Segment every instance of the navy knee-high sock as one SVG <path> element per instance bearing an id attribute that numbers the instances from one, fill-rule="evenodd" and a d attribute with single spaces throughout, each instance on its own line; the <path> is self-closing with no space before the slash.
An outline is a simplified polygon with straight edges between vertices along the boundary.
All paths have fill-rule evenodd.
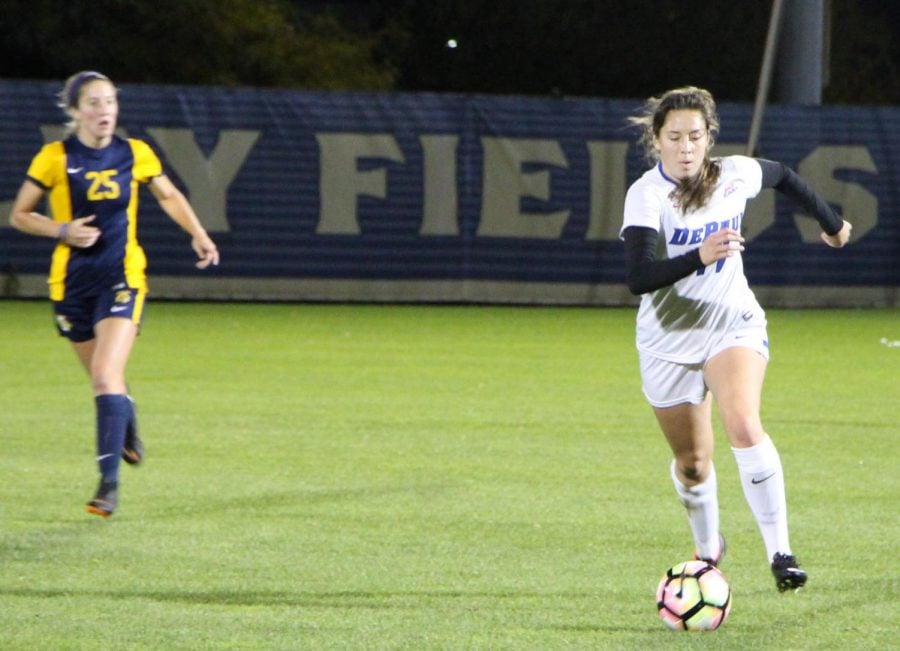
<path id="1" fill-rule="evenodd" d="M 125 440 L 127 441 L 132 438 L 137 434 L 136 404 L 130 395 L 126 394 L 126 398 L 129 409 L 129 415 L 126 427 L 126 436 Z"/>
<path id="2" fill-rule="evenodd" d="M 127 427 L 132 411 L 127 398 L 124 394 L 106 394 L 95 397 L 97 420 L 97 459 L 100 472 L 104 481 L 117 481 L 121 455 Z"/>

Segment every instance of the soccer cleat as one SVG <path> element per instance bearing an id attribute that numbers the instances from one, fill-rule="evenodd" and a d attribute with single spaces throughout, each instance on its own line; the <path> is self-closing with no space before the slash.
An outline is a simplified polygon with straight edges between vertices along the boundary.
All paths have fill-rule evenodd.
<path id="1" fill-rule="evenodd" d="M 694 557 L 693 555 L 694 560 L 701 560 L 713 566 L 717 567 L 726 553 L 727 547 L 726 541 L 723 535 L 720 532 L 719 537 L 720 546 L 718 555 L 714 558 L 701 558 L 695 550 Z"/>
<path id="2" fill-rule="evenodd" d="M 107 481 L 101 480 L 100 484 L 95 495 L 85 506 L 87 512 L 103 517 L 109 517 L 115 510 L 117 506 L 117 487 L 118 485 L 116 481 Z"/>
<path id="3" fill-rule="evenodd" d="M 130 432 L 126 437 L 122 451 L 122 459 L 127 463 L 131 465 L 137 465 L 142 462 L 144 455 L 144 449 L 142 441 L 136 432 Z"/>
<path id="4" fill-rule="evenodd" d="M 777 588 L 781 592 L 785 592 L 789 590 L 795 590 L 803 587 L 807 580 L 807 573 L 800 568 L 795 556 L 786 554 L 776 553 L 772 560 L 771 567 L 772 572 L 775 578 Z"/>

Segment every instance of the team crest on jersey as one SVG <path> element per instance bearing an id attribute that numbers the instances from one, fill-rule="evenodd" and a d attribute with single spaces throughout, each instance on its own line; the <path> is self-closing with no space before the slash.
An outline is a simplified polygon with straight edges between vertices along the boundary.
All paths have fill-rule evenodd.
<path id="1" fill-rule="evenodd" d="M 72 324 L 66 316 L 62 315 L 56 315 L 56 320 L 58 327 L 60 331 L 66 333 L 72 330 Z"/>
<path id="2" fill-rule="evenodd" d="M 131 300 L 131 292 L 128 290 L 121 290 L 116 293 L 114 301 L 117 306 L 127 305 Z"/>

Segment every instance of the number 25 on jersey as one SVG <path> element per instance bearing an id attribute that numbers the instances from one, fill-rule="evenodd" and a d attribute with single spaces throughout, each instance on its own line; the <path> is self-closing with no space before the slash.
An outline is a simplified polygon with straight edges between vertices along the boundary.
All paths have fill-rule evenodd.
<path id="1" fill-rule="evenodd" d="M 113 169 L 86 173 L 85 178 L 92 182 L 87 192 L 87 198 L 92 201 L 115 199 L 120 196 L 120 185 L 112 178 L 117 174 L 117 170 Z"/>

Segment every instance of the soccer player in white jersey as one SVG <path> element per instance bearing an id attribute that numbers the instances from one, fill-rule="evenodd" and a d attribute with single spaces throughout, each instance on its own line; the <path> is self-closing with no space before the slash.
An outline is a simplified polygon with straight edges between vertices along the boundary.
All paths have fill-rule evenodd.
<path id="1" fill-rule="evenodd" d="M 773 187 L 785 194 L 819 222 L 825 244 L 840 248 L 848 241 L 851 228 L 802 178 L 781 163 L 741 156 L 710 157 L 719 126 L 715 102 L 708 90 L 684 86 L 648 100 L 642 113 L 630 121 L 642 129 L 641 143 L 654 166 L 632 184 L 626 195 L 621 236 L 625 243 L 627 283 L 632 294 L 641 295 L 636 335 L 643 389 L 674 456 L 670 472 L 678 496 L 685 507 L 694 540 L 696 557 L 717 565 L 726 549 L 720 531 L 710 398 L 715 398 L 736 461 L 745 496 L 758 524 L 778 590 L 800 589 L 808 579 L 791 550 L 788 533 L 785 487 L 779 454 L 760 420 L 761 391 L 769 355 L 765 314 L 749 287 L 743 270 L 741 229 L 746 203 L 764 188 Z M 664 239 L 666 257 L 657 256 L 658 239 Z"/>

